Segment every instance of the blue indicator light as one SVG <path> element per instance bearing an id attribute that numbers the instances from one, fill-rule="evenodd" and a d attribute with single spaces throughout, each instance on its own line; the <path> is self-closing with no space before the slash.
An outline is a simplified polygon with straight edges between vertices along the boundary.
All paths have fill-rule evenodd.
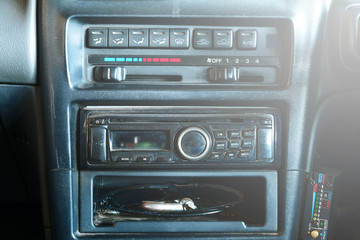
<path id="1" fill-rule="evenodd" d="M 126 62 L 132 62 L 133 60 L 133 58 L 126 58 Z"/>
<path id="2" fill-rule="evenodd" d="M 139 58 L 139 62 L 142 62 L 143 61 L 142 58 Z"/>
<path id="3" fill-rule="evenodd" d="M 315 202 L 316 194 L 317 193 L 313 192 L 313 196 L 312 207 L 312 211 L 311 218 L 313 218 L 314 212 L 314 208 Z"/>
<path id="4" fill-rule="evenodd" d="M 108 62 L 115 61 L 115 58 L 109 58 L 107 57 L 103 59 L 105 60 L 103 61 Z"/>
<path id="5" fill-rule="evenodd" d="M 138 62 L 138 58 L 133 58 L 134 63 L 135 62 Z"/>
<path id="6" fill-rule="evenodd" d="M 323 174 L 319 174 L 318 181 L 318 183 L 322 183 L 323 181 Z"/>
<path id="7" fill-rule="evenodd" d="M 116 61 L 121 62 L 125 62 L 125 58 L 116 58 Z"/>

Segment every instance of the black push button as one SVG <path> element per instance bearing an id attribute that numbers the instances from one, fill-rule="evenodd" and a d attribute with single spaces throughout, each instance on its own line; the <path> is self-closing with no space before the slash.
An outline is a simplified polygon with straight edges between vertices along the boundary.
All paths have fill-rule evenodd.
<path id="1" fill-rule="evenodd" d="M 237 47 L 242 50 L 255 50 L 257 47 L 257 31 L 255 30 L 239 30 L 237 33 Z"/>
<path id="2" fill-rule="evenodd" d="M 126 69 L 121 67 L 95 67 L 93 71 L 94 75 L 94 80 L 100 82 L 119 82 L 126 79 Z"/>
<path id="3" fill-rule="evenodd" d="M 150 29 L 150 41 L 149 46 L 153 48 L 169 48 L 169 29 Z"/>
<path id="4" fill-rule="evenodd" d="M 240 130 L 233 130 L 229 131 L 229 137 L 233 139 L 240 139 L 241 135 L 241 134 Z"/>
<path id="5" fill-rule="evenodd" d="M 214 131 L 214 135 L 216 139 L 226 139 L 226 130 L 217 130 L 219 131 Z"/>
<path id="6" fill-rule="evenodd" d="M 105 28 L 89 28 L 87 31 L 87 46 L 90 48 L 104 48 L 108 46 L 107 42 L 108 30 Z"/>
<path id="7" fill-rule="evenodd" d="M 239 153 L 240 152 L 227 152 L 225 158 L 227 160 L 232 160 L 237 159 L 237 157 Z"/>
<path id="8" fill-rule="evenodd" d="M 215 29 L 217 30 L 213 30 L 214 42 L 213 44 L 215 49 L 231 49 L 233 46 L 233 31 L 231 30 L 223 30 Z"/>
<path id="9" fill-rule="evenodd" d="M 226 150 L 227 148 L 227 142 L 223 141 L 219 141 L 221 142 L 216 142 L 215 145 L 215 149 L 218 150 Z"/>
<path id="10" fill-rule="evenodd" d="M 212 30 L 210 29 L 195 29 L 193 35 L 193 47 L 196 49 L 208 49 L 212 48 Z"/>
<path id="11" fill-rule="evenodd" d="M 128 47 L 128 29 L 109 29 L 109 47 L 114 48 L 124 48 Z"/>
<path id="12" fill-rule="evenodd" d="M 242 146 L 245 147 L 250 147 L 250 149 L 253 145 L 253 141 L 251 140 L 243 140 Z"/>
<path id="13" fill-rule="evenodd" d="M 136 158 L 136 162 L 143 163 L 148 163 L 152 161 L 152 157 L 150 156 L 139 156 Z"/>
<path id="14" fill-rule="evenodd" d="M 220 160 L 224 158 L 225 153 L 223 152 L 212 152 L 211 157 L 210 155 L 210 160 Z"/>
<path id="15" fill-rule="evenodd" d="M 230 141 L 229 148 L 232 149 L 240 149 L 241 145 L 241 141 L 240 140 L 238 141 Z"/>
<path id="16" fill-rule="evenodd" d="M 272 129 L 266 128 L 260 128 L 262 129 L 258 129 L 257 134 L 258 134 L 257 143 L 257 159 L 263 159 L 261 160 L 269 159 L 273 159 L 274 155 L 274 142 L 272 138 Z"/>
<path id="17" fill-rule="evenodd" d="M 264 120 L 260 120 L 260 123 L 263 125 L 271 125 L 272 124 L 272 120 L 270 119 L 262 119 Z"/>
<path id="18" fill-rule="evenodd" d="M 148 39 L 148 33 L 149 33 L 148 29 L 130 29 L 129 32 L 129 47 L 138 48 L 148 48 L 149 44 Z"/>
<path id="19" fill-rule="evenodd" d="M 251 138 L 254 137 L 255 134 L 253 133 L 255 133 L 254 130 L 243 130 L 242 133 L 243 137 L 247 137 Z"/>
<path id="20" fill-rule="evenodd" d="M 247 160 L 248 159 L 250 155 L 250 151 L 248 150 L 244 150 L 240 151 L 240 152 L 238 156 L 241 160 L 242 159 Z"/>
<path id="21" fill-rule="evenodd" d="M 189 48 L 190 43 L 189 42 L 189 30 L 187 29 L 170 29 L 170 48 L 181 48 L 186 49 L 184 48 Z"/>
<path id="22" fill-rule="evenodd" d="M 233 82 L 238 80 L 238 72 L 236 68 L 234 67 L 211 67 L 213 68 L 209 68 L 207 72 L 207 77 L 208 81 L 213 82 Z"/>
<path id="23" fill-rule="evenodd" d="M 119 157 L 118 156 L 117 161 L 123 163 L 127 163 L 131 162 L 131 157 Z"/>
<path id="24" fill-rule="evenodd" d="M 107 132 L 106 128 L 98 127 L 92 127 L 90 130 L 90 159 L 94 161 L 106 161 L 107 159 Z"/>

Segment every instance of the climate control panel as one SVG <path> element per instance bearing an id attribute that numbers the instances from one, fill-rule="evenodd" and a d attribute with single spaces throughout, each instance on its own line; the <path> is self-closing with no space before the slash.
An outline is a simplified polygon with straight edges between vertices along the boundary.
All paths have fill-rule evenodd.
<path id="1" fill-rule="evenodd" d="M 124 19 L 82 18 L 73 18 L 69 23 L 67 47 L 69 75 L 72 85 L 79 88 L 86 88 L 93 87 L 97 88 L 108 87 L 112 88 L 137 87 L 149 87 L 162 85 L 173 86 L 206 86 L 214 88 L 223 88 L 235 86 L 243 88 L 252 87 L 276 87 L 286 84 L 290 63 L 291 51 L 291 41 L 286 37 L 291 37 L 291 25 L 275 23 L 273 28 L 268 22 L 258 25 L 235 22 L 230 23 L 224 19 L 181 19 L 181 24 L 175 18 L 157 19 L 137 19 L 136 22 Z M 82 41 L 76 41 L 70 36 L 78 34 L 80 29 L 82 30 Z M 78 58 L 83 55 L 83 59 Z M 78 68 L 82 65 L 82 69 Z"/>

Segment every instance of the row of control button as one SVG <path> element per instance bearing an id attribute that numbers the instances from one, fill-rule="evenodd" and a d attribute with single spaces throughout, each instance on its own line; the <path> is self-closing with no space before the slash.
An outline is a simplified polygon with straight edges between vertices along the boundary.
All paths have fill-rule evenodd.
<path id="1" fill-rule="evenodd" d="M 250 150 L 240 150 L 242 151 L 237 151 L 219 152 L 212 152 L 210 159 L 211 160 L 241 160 L 239 161 L 245 160 L 249 160 L 250 152 Z"/>
<path id="2" fill-rule="evenodd" d="M 235 149 L 239 149 L 243 147 L 246 148 L 252 148 L 253 146 L 253 140 L 247 139 L 248 140 L 226 141 L 216 141 L 215 144 L 214 149 L 219 150 Z"/>
<path id="3" fill-rule="evenodd" d="M 217 130 L 213 132 L 216 139 L 226 139 L 227 137 L 233 139 L 240 139 L 241 137 L 248 138 L 248 137 L 251 138 L 255 136 L 255 130 Z"/>
<path id="4" fill-rule="evenodd" d="M 172 162 L 172 158 L 170 156 L 166 157 L 158 157 L 156 158 L 152 156 L 147 156 L 143 155 L 145 156 L 132 156 L 134 157 L 128 156 L 121 156 L 116 158 L 116 161 L 122 163 L 131 163 L 129 162 L 145 163 L 157 162 L 160 163 L 170 163 Z"/>
<path id="5" fill-rule="evenodd" d="M 196 49 L 232 49 L 234 44 L 233 43 L 233 30 L 229 29 L 195 29 L 193 39 L 193 47 Z M 236 33 L 236 45 L 238 49 L 243 50 L 255 50 L 257 47 L 257 30 L 238 30 Z"/>
<path id="6" fill-rule="evenodd" d="M 87 46 L 90 48 L 104 48 L 108 47 L 113 48 L 181 48 L 189 48 L 190 45 L 189 40 L 189 29 L 167 29 L 163 28 L 159 29 L 131 29 L 99 28 L 89 28 L 87 31 Z"/>
<path id="7" fill-rule="evenodd" d="M 190 34 L 189 29 L 169 29 L 165 28 L 153 29 L 154 28 L 146 29 L 108 28 L 89 28 L 87 31 L 87 46 L 90 48 L 146 48 L 173 48 L 186 49 L 190 47 Z M 232 29 L 194 29 L 193 36 L 193 47 L 196 49 L 233 49 L 234 36 Z M 236 45 L 239 50 L 253 50 L 257 48 L 257 30 L 238 30 L 236 33 Z"/>

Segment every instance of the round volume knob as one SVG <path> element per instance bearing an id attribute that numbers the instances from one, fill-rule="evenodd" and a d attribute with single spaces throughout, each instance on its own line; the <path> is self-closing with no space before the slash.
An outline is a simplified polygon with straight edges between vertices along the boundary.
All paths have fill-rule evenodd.
<path id="1" fill-rule="evenodd" d="M 178 135 L 176 143 L 176 147 L 183 158 L 193 161 L 197 161 L 202 159 L 210 152 L 212 143 L 209 133 L 203 129 L 199 127 L 189 127 L 182 130 Z"/>

